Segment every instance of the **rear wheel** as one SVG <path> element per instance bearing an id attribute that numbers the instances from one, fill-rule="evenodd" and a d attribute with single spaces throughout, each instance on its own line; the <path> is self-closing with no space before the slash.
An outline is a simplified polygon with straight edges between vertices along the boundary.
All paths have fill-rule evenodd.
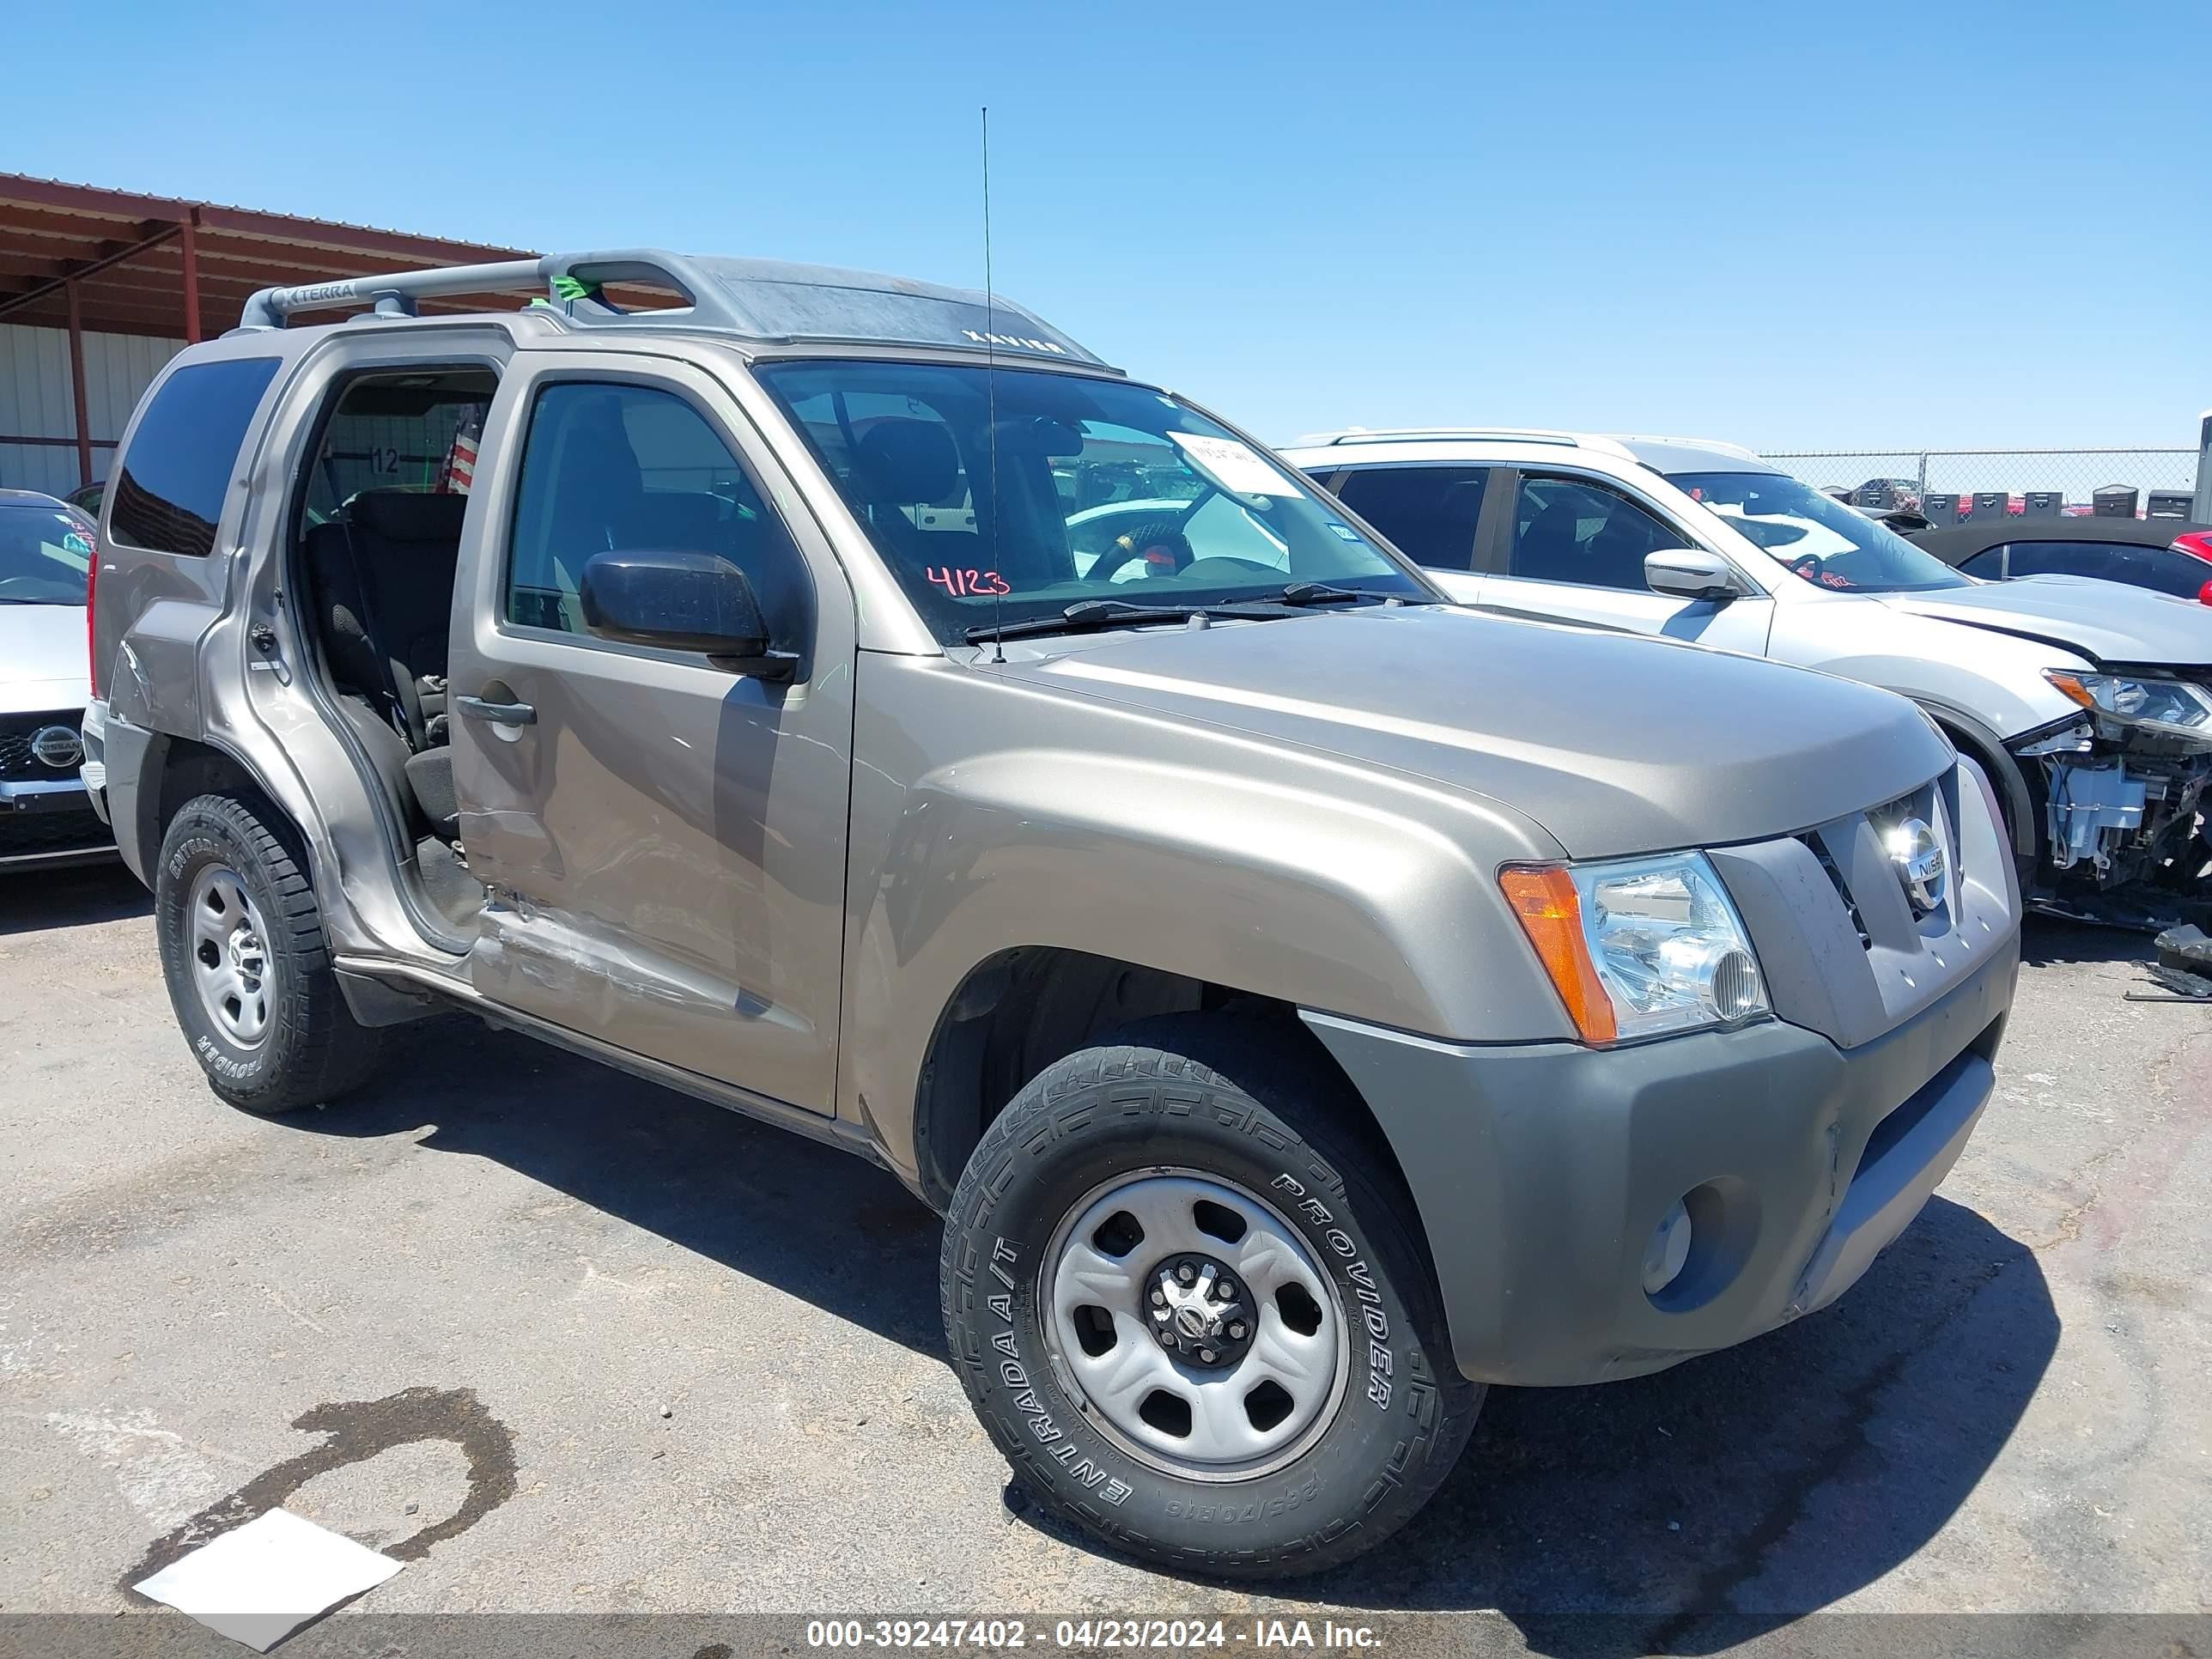
<path id="1" fill-rule="evenodd" d="M 376 1033 L 354 1021 L 332 971 L 313 890 L 295 856 L 250 805 L 231 797 L 208 795 L 191 799 L 173 817 L 165 836 L 155 880 L 157 928 L 165 979 L 179 1022 L 216 1093 L 244 1109 L 273 1115 L 333 1098 L 367 1080 L 378 1058 Z"/>
<path id="2" fill-rule="evenodd" d="M 961 1179 L 949 1216 L 940 1280 L 949 1338 L 970 1401 L 1018 1475 L 1060 1514 L 1127 1550 L 1186 1570 L 1254 1579 L 1323 1570 L 1372 1547 L 1411 1517 L 1445 1477 L 1468 1436 L 1482 1394 L 1453 1369 L 1432 1270 L 1404 1221 L 1412 1209 L 1395 1172 L 1352 1125 L 1351 1103 L 1301 1029 L 1219 1016 L 1178 1016 L 1144 1023 L 1054 1065 L 1024 1089 L 986 1135 Z"/>

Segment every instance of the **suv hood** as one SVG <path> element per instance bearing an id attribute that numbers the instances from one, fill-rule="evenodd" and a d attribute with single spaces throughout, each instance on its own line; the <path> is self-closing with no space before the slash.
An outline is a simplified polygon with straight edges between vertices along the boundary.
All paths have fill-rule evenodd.
<path id="1" fill-rule="evenodd" d="M 86 610 L 82 605 L 0 604 L 0 714 L 82 709 L 89 696 Z"/>
<path id="2" fill-rule="evenodd" d="M 2103 663 L 2199 665 L 2212 663 L 2212 606 L 2146 589 L 2082 576 L 2038 575 L 1937 592 L 1869 596 L 1895 610 L 2044 641 Z"/>
<path id="3" fill-rule="evenodd" d="M 1272 744 L 1295 744 L 1411 774 L 1487 799 L 1538 823 L 1572 857 L 1609 856 L 1754 840 L 1798 831 L 1899 798 L 1951 765 L 1948 744 L 1910 702 L 1881 690 L 1764 660 L 1662 640 L 1485 616 L 1447 607 L 1407 606 L 1326 613 L 1291 620 L 1051 641 L 1052 654 L 990 669 L 1042 686 L 1238 730 Z"/>

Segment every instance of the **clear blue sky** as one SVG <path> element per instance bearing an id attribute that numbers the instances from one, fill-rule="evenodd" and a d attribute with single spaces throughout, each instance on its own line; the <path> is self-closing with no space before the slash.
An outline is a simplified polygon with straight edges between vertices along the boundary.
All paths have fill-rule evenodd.
<path id="1" fill-rule="evenodd" d="M 0 168 L 540 248 L 653 243 L 980 282 L 975 110 L 991 106 L 998 285 L 1120 364 L 1188 392 L 1273 441 L 1324 426 L 1474 421 L 1697 433 L 1771 447 L 2191 442 L 2212 387 L 2212 4 L 1486 5 L 705 3 L 207 7 L 125 0 L 85 8 L 25 3 L 10 15 Z"/>

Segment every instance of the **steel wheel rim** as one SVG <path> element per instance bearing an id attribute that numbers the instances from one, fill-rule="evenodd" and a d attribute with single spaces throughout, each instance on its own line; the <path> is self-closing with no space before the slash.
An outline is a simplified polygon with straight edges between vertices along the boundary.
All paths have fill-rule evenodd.
<path id="1" fill-rule="evenodd" d="M 1349 1374 L 1349 1325 L 1340 1296 L 1291 1224 L 1272 1205 L 1235 1183 L 1188 1169 L 1160 1167 L 1128 1172 L 1092 1189 L 1060 1224 L 1041 1263 L 1037 1306 L 1056 1373 L 1069 1384 L 1087 1421 L 1132 1457 L 1161 1472 L 1194 1481 L 1255 1480 L 1297 1461 L 1324 1434 L 1341 1406 Z M 1164 1347 L 1152 1292 L 1161 1267 L 1190 1257 L 1210 1259 L 1235 1281 L 1253 1320 L 1241 1354 L 1202 1366 Z M 1136 1219 L 1143 1237 L 1118 1257 L 1099 1243 L 1100 1231 L 1120 1216 Z M 1201 1203 L 1235 1214 L 1245 1226 L 1234 1240 L 1201 1224 Z M 1152 1398 L 1164 1394 L 1183 1406 L 1180 1414 Z M 1266 1383 L 1281 1391 L 1282 1397 L 1255 1396 Z"/>
<path id="2" fill-rule="evenodd" d="M 265 1039 L 276 994 L 275 968 L 262 915 L 239 873 L 226 865 L 204 866 L 193 879 L 185 904 L 185 945 L 188 967 L 204 1011 L 218 1031 L 240 1048 L 255 1048 Z"/>

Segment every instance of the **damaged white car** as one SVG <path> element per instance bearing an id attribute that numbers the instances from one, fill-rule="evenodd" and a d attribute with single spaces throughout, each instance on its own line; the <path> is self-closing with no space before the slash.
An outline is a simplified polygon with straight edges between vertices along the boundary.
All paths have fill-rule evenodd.
<path id="1" fill-rule="evenodd" d="M 2124 925 L 2161 927 L 2212 908 L 2205 813 L 2212 771 L 2212 608 L 2139 588 L 2075 577 L 2039 576 L 1990 584 L 1964 575 L 1875 522 L 1733 445 L 1510 429 L 1347 432 L 1302 441 L 1285 453 L 1431 573 L 1455 599 L 1495 611 L 1668 635 L 1864 680 L 1910 696 L 1996 783 L 2027 895 L 2044 907 Z"/>

